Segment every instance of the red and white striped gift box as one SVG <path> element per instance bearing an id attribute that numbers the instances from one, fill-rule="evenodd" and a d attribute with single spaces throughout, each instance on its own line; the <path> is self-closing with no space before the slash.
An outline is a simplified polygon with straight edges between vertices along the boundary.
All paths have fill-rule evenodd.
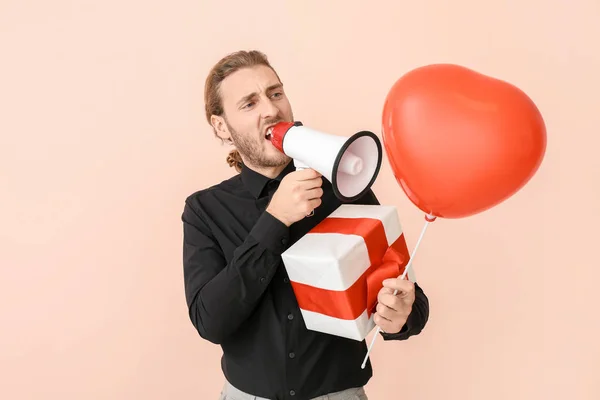
<path id="1" fill-rule="evenodd" d="M 383 279 L 401 276 L 410 257 L 395 207 L 382 205 L 352 205 L 346 204 L 341 206 L 282 254 L 282 258 L 305 322 L 307 329 L 362 341 L 375 326 L 373 319 L 373 312 L 376 306 L 378 293 L 383 286 Z M 411 267 L 406 279 L 414 280 Z"/>

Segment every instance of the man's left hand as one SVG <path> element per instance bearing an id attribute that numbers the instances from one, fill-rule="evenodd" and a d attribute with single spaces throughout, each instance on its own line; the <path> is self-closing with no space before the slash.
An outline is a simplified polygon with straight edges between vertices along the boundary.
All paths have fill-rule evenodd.
<path id="1" fill-rule="evenodd" d="M 382 281 L 384 286 L 379 292 L 376 313 L 374 316 L 374 321 L 380 328 L 383 332 L 391 334 L 400 332 L 405 324 L 412 310 L 412 307 L 415 300 L 415 290 L 414 283 L 405 279 L 393 278 Z M 396 289 L 398 291 L 396 295 L 393 294 Z"/>

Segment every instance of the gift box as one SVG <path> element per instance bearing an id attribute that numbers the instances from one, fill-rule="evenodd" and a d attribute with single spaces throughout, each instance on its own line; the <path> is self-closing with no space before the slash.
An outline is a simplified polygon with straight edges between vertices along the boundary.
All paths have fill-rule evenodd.
<path id="1" fill-rule="evenodd" d="M 377 302 L 377 296 L 385 279 L 398 277 L 402 275 L 410 257 L 396 208 L 392 206 L 343 204 L 282 254 L 283 262 L 289 277 L 307 329 L 352 339 L 362 341 L 375 326 L 373 315 Z M 414 281 L 411 268 L 406 278 Z"/>

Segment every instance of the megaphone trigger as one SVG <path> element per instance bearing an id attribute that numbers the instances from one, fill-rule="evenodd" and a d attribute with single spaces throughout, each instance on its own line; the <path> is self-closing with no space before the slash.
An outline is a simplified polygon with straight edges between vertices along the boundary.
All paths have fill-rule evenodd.
<path id="1" fill-rule="evenodd" d="M 302 161 L 295 159 L 293 161 L 296 168 L 296 170 L 300 170 L 310 168 L 309 166 L 305 164 Z"/>

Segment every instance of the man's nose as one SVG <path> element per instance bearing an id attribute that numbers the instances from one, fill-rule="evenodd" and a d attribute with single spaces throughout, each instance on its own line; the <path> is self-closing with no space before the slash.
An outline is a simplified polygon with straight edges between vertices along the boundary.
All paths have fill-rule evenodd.
<path id="1" fill-rule="evenodd" d="M 263 106 L 262 115 L 265 118 L 269 118 L 274 117 L 279 114 L 279 110 L 271 99 L 267 99 L 263 102 Z"/>

